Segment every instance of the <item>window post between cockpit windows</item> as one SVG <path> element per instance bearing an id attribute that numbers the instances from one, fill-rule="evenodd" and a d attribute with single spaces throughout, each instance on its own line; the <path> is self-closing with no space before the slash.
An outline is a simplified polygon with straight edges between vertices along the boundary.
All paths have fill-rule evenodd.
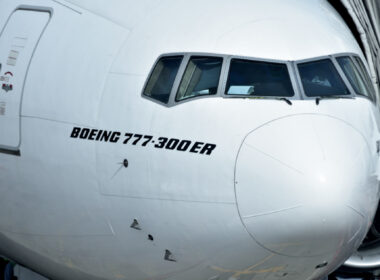
<path id="1" fill-rule="evenodd" d="M 302 86 L 299 75 L 298 70 L 294 61 L 287 61 L 288 69 L 295 94 L 293 98 L 296 99 L 300 100 L 304 100 L 305 99 L 305 95 L 303 92 Z"/>
<path id="2" fill-rule="evenodd" d="M 192 55 L 188 53 L 184 53 L 182 63 L 178 71 L 177 76 L 173 84 L 168 104 L 168 108 L 169 107 L 176 105 L 175 98 L 177 92 L 181 81 L 191 56 Z"/>

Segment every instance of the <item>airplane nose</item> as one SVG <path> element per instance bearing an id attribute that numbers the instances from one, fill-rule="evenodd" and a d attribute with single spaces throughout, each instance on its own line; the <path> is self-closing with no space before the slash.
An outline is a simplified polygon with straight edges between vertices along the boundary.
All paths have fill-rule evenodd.
<path id="1" fill-rule="evenodd" d="M 364 136 L 347 123 L 331 117 L 319 115 L 295 115 L 273 121 L 249 133 L 242 144 L 236 161 L 235 180 L 236 199 L 240 216 L 245 227 L 254 240 L 267 249 L 278 254 L 295 257 L 323 256 L 339 252 L 347 255 L 357 248 L 363 240 L 377 208 L 378 196 L 378 184 L 369 146 Z"/>

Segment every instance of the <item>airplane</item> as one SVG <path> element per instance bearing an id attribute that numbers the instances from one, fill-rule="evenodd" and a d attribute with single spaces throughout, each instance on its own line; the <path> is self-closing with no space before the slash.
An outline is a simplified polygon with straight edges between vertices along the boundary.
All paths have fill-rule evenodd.
<path id="1" fill-rule="evenodd" d="M 275 279 L 302 280 L 322 280 L 345 264 L 341 271 L 377 270 L 379 257 L 359 248 L 364 242 L 379 250 L 375 232 L 379 195 L 380 119 L 376 52 L 367 28 L 356 34 L 352 26 L 359 23 L 348 1 L 304 0 L 195 0 L 191 1 L 179 0 L 0 0 L 0 255 L 48 279 L 61 280 L 253 280 Z"/>

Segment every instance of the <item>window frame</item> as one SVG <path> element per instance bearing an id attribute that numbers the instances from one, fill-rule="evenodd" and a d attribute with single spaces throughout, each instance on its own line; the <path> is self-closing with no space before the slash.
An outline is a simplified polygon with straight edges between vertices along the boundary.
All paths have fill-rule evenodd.
<path id="1" fill-rule="evenodd" d="M 375 104 L 377 104 L 377 96 L 375 87 L 372 80 L 371 74 L 366 64 L 360 56 L 356 54 L 353 54 L 350 56 L 354 64 L 358 67 L 359 71 L 359 73 L 362 71 L 366 71 L 368 76 L 368 81 L 366 77 L 362 77 L 364 81 L 367 85 L 372 96 L 372 98 L 370 98 L 366 96 L 358 95 L 359 97 L 363 97 L 369 99 Z M 358 62 L 357 60 L 360 60 L 362 65 L 361 66 Z M 362 69 L 362 67 L 363 65 L 364 69 Z"/>
<path id="2" fill-rule="evenodd" d="M 141 95 L 142 97 L 160 105 L 168 108 L 188 102 L 203 98 L 216 98 L 221 97 L 221 89 L 223 86 L 223 81 L 224 73 L 227 67 L 226 62 L 227 55 L 212 53 L 207 53 L 193 52 L 189 53 L 185 52 L 180 52 L 176 53 L 166 53 L 159 56 L 151 67 L 148 77 L 145 82 Z M 183 100 L 177 101 L 175 99 L 181 82 L 186 69 L 191 57 L 211 57 L 222 58 L 222 67 L 219 80 L 218 87 L 216 94 L 212 95 L 205 95 L 195 96 L 191 98 L 187 98 Z M 156 66 L 160 59 L 167 57 L 173 57 L 176 56 L 183 56 L 183 58 L 178 71 L 171 90 L 169 98 L 168 103 L 163 103 L 159 101 L 144 94 L 145 89 Z"/>
<path id="3" fill-rule="evenodd" d="M 361 66 L 357 63 L 356 59 L 359 59 L 362 63 L 365 69 L 363 70 L 367 72 L 369 79 L 369 85 L 367 85 L 371 87 L 370 91 L 371 90 L 373 95 L 373 99 L 361 94 L 356 94 L 355 90 L 352 87 L 352 89 L 354 93 L 354 97 L 363 98 L 368 100 L 375 105 L 378 104 L 377 90 L 376 89 L 371 77 L 371 74 L 368 67 L 368 64 L 365 59 L 361 59 L 363 58 L 357 53 L 347 52 L 345 53 L 340 53 L 332 55 L 335 59 L 339 57 L 343 57 L 347 56 L 350 57 L 355 66 L 361 69 Z M 366 84 L 367 84 L 367 79 L 364 77 L 362 77 Z M 345 73 L 342 69 L 343 75 L 347 80 Z M 340 70 L 341 68 L 338 62 L 337 63 L 337 64 Z M 350 87 L 351 85 L 348 80 Z"/>
<path id="4" fill-rule="evenodd" d="M 167 107 L 169 107 L 170 101 L 173 93 L 173 89 L 175 86 L 179 76 L 179 74 L 183 65 L 183 62 L 185 58 L 183 54 L 184 53 L 172 53 L 170 54 L 164 54 L 159 56 L 155 61 L 149 72 L 149 73 L 144 83 L 144 85 L 141 93 L 141 97 L 142 97 L 158 104 Z M 178 69 L 173 85 L 169 94 L 169 98 L 167 103 L 162 102 L 152 97 L 145 94 L 146 87 L 147 87 L 154 71 L 157 65 L 161 59 L 166 58 L 170 58 L 172 57 L 182 57 L 182 60 Z"/>
<path id="5" fill-rule="evenodd" d="M 220 90 L 222 86 L 222 79 L 224 71 L 226 71 L 226 66 L 225 59 L 226 61 L 226 56 L 214 54 L 215 55 L 208 55 L 204 54 L 198 55 L 193 53 L 189 53 L 186 62 L 184 70 L 180 78 L 180 81 L 176 89 L 173 100 L 175 104 L 182 103 L 196 99 L 200 98 L 209 97 L 220 97 Z M 217 88 L 217 92 L 214 94 L 205 94 L 194 96 L 188 97 L 180 100 L 176 100 L 179 93 L 180 87 L 181 84 L 184 77 L 184 75 L 189 64 L 192 58 L 217 58 L 222 60 L 222 62 Z"/>
<path id="6" fill-rule="evenodd" d="M 223 81 L 221 90 L 222 94 L 222 97 L 227 98 L 244 98 L 249 99 L 274 100 L 277 98 L 285 98 L 289 100 L 299 100 L 304 99 L 300 93 L 295 76 L 294 70 L 292 66 L 292 62 L 291 61 L 271 59 L 259 58 L 243 56 L 228 56 L 226 63 L 226 70 L 223 77 Z M 269 63 L 286 64 L 290 80 L 294 93 L 294 95 L 289 97 L 275 96 L 254 96 L 233 94 L 227 94 L 226 89 L 231 69 L 231 64 L 233 59 L 241 60 L 245 60 L 255 62 L 264 62 Z"/>
<path id="7" fill-rule="evenodd" d="M 141 97 L 157 104 L 168 108 L 197 100 L 205 98 L 227 98 L 273 100 L 280 98 L 285 98 L 291 100 L 314 100 L 318 97 L 310 97 L 305 94 L 300 74 L 298 68 L 298 64 L 317 61 L 325 59 L 329 59 L 333 64 L 344 84 L 347 88 L 350 94 L 348 95 L 335 95 L 331 98 L 354 98 L 358 97 L 367 99 L 374 104 L 378 102 L 377 94 L 365 61 L 356 53 L 339 53 L 330 55 L 315 57 L 307 59 L 293 61 L 261 58 L 244 56 L 217 54 L 219 53 L 185 52 L 176 52 L 174 53 L 166 53 L 159 56 L 155 61 L 151 68 L 143 86 Z M 250 61 L 257 62 L 278 63 L 286 65 L 289 74 L 292 87 L 294 92 L 294 96 L 288 97 L 264 96 L 230 95 L 226 94 L 226 89 L 231 67 L 231 63 L 233 59 L 245 60 Z M 210 58 L 214 57 L 223 59 L 221 71 L 217 90 L 216 94 L 210 95 L 201 95 L 176 101 L 176 97 L 179 89 L 180 84 L 189 62 L 192 57 L 201 57 Z M 182 55 L 182 61 L 180 65 L 171 90 L 168 103 L 164 103 L 144 94 L 146 88 L 153 72 L 157 64 L 162 58 L 169 57 L 177 57 Z M 355 65 L 361 70 L 361 66 L 357 63 L 356 58 L 361 60 L 369 77 L 373 91 L 374 100 L 366 96 L 357 94 L 339 64 L 336 58 L 346 56 L 350 57 Z M 363 76 L 364 81 L 367 83 Z"/>
<path id="8" fill-rule="evenodd" d="M 360 59 L 362 62 L 364 67 L 366 67 L 365 65 L 359 56 L 354 54 L 339 54 L 334 56 L 337 62 L 340 69 L 342 69 L 343 75 L 347 78 L 348 82 L 349 80 L 344 72 L 344 71 L 341 66 L 337 60 L 338 58 L 342 58 L 347 57 L 349 58 L 356 69 L 361 77 L 364 84 L 364 85 L 369 92 L 370 97 L 363 94 L 357 93 L 356 92 L 354 87 L 352 86 L 354 93 L 356 97 L 362 97 L 367 99 L 374 103 L 376 103 L 376 94 L 374 88 L 372 84 L 368 84 L 368 82 L 372 83 L 372 81 L 368 81 L 365 76 L 364 78 L 361 72 L 364 70 L 364 71 L 368 71 L 366 68 L 364 69 L 360 66 L 356 60 L 356 58 Z M 369 73 L 367 73 L 369 78 L 370 80 L 370 76 Z"/>
<path id="9" fill-rule="evenodd" d="M 297 77 L 297 80 L 304 100 L 314 100 L 320 96 L 307 96 L 304 89 L 301 76 L 299 70 L 298 65 L 300 64 L 312 62 L 316 62 L 322 60 L 330 60 L 338 73 L 338 74 L 342 80 L 342 81 L 347 88 L 350 94 L 346 95 L 321 96 L 321 98 L 354 98 L 357 96 L 349 81 L 345 75 L 339 64 L 336 60 L 334 55 L 330 55 L 326 56 L 321 56 L 309 59 L 299 60 L 295 61 L 294 64 L 295 69 Z"/>

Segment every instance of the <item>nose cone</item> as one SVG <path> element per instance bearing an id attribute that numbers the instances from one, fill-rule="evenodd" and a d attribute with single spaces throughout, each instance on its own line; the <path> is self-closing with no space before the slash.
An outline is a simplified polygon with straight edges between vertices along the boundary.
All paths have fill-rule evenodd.
<path id="1" fill-rule="evenodd" d="M 348 257 L 360 244 L 366 233 L 377 206 L 378 187 L 370 150 L 365 138 L 356 130 L 344 122 L 334 118 L 318 115 L 296 115 L 274 121 L 248 134 L 241 146 L 236 163 L 235 186 L 237 203 L 243 223 L 254 240 L 269 250 L 278 254 L 295 257 L 322 256 L 340 253 L 342 258 Z"/>

